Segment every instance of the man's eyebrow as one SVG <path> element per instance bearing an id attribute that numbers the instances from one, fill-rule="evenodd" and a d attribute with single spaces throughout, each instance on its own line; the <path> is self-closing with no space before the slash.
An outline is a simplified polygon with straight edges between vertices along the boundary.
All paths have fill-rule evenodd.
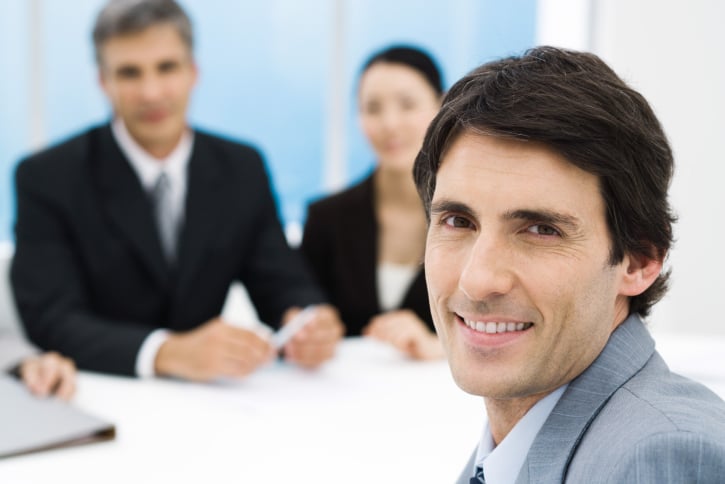
<path id="1" fill-rule="evenodd" d="M 163 60 L 158 63 L 158 67 L 163 69 L 172 67 L 176 67 L 180 65 L 181 63 L 179 60 L 175 59 L 166 59 L 164 60 Z"/>
<path id="2" fill-rule="evenodd" d="M 450 212 L 453 213 L 467 214 L 468 215 L 475 216 L 475 211 L 470 207 L 464 203 L 451 200 L 447 199 L 443 199 L 432 203 L 430 209 L 431 215 Z"/>
<path id="3" fill-rule="evenodd" d="M 581 221 L 576 217 L 572 215 L 544 209 L 518 209 L 504 213 L 503 218 L 506 220 L 521 220 L 534 221 L 540 223 L 567 227 L 570 229 L 578 229 L 581 225 Z"/>
<path id="4" fill-rule="evenodd" d="M 138 66 L 131 64 L 123 64 L 116 69 L 115 74 L 127 76 L 128 75 L 135 75 L 141 72 Z"/>

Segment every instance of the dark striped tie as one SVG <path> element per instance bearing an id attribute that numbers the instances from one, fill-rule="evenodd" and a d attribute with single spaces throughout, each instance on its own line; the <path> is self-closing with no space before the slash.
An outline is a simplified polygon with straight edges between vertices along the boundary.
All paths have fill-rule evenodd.
<path id="1" fill-rule="evenodd" d="M 470 479 L 470 483 L 468 484 L 485 484 L 485 480 L 484 476 L 483 469 L 482 467 L 476 467 L 476 469 L 475 476 Z"/>
<path id="2" fill-rule="evenodd" d="M 168 262 L 173 263 L 176 256 L 176 248 L 178 235 L 176 222 L 173 211 L 173 203 L 171 195 L 171 184 L 168 175 L 163 171 L 159 176 L 152 191 L 152 197 L 154 204 L 155 217 L 161 245 L 165 256 Z"/>

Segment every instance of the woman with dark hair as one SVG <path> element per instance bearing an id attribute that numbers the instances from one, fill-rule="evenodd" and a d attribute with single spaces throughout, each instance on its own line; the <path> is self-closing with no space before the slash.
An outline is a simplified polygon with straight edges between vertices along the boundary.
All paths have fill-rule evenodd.
<path id="1" fill-rule="evenodd" d="M 349 336 L 364 335 L 390 343 L 414 359 L 433 359 L 442 357 L 443 353 L 432 324 L 422 264 L 426 230 L 425 214 L 412 177 L 412 167 L 429 123 L 438 111 L 443 91 L 440 73 L 432 58 L 420 49 L 406 46 L 395 46 L 376 53 L 365 63 L 360 75 L 358 89 L 359 119 L 364 133 L 377 157 L 377 164 L 373 172 L 361 182 L 343 191 L 313 203 L 309 207 L 301 248 L 319 282 L 339 311 Z"/>

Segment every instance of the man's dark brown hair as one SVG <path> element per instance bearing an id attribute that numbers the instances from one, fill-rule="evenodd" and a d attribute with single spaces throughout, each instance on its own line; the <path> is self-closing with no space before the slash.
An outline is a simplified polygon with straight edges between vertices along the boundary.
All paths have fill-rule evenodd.
<path id="1" fill-rule="evenodd" d="M 527 50 L 523 55 L 510 57 L 482 65 L 458 81 L 444 98 L 442 108 L 429 127 L 414 167 L 414 179 L 428 214 L 435 188 L 437 171 L 448 147 L 464 132 L 542 143 L 558 153 L 574 165 L 596 176 L 606 208 L 606 218 L 611 238 L 610 263 L 617 264 L 626 254 L 665 257 L 673 241 L 672 224 L 676 221 L 666 197 L 674 168 L 673 156 L 662 127 L 644 97 L 628 86 L 596 55 L 544 46 Z M 666 292 L 669 274 L 666 270 L 643 294 L 630 298 L 630 311 L 646 316 L 652 307 Z"/>

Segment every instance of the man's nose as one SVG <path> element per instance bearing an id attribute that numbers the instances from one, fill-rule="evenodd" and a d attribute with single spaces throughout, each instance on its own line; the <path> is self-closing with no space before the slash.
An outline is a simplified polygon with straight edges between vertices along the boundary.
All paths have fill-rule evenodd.
<path id="1" fill-rule="evenodd" d="M 158 100 L 163 90 L 161 77 L 151 74 L 143 77 L 141 81 L 141 96 L 143 100 L 149 102 Z"/>
<path id="2" fill-rule="evenodd" d="M 501 237 L 487 236 L 482 232 L 471 248 L 459 279 L 459 289 L 472 301 L 482 301 L 492 297 L 500 296 L 510 292 L 514 284 L 515 272 L 512 265 L 513 259 L 511 250 Z"/>

